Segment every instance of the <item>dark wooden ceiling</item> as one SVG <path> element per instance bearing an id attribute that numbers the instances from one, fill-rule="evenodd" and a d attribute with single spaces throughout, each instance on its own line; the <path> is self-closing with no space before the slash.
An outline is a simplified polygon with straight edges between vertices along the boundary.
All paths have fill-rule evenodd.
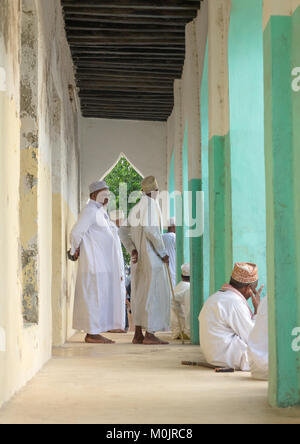
<path id="1" fill-rule="evenodd" d="M 65 18 L 67 35 L 76 69 L 77 85 L 80 89 L 80 97 L 83 117 L 166 121 L 172 111 L 174 102 L 173 91 L 173 80 L 181 77 L 185 54 L 185 25 L 195 17 L 200 6 L 200 0 L 62 0 Z"/>

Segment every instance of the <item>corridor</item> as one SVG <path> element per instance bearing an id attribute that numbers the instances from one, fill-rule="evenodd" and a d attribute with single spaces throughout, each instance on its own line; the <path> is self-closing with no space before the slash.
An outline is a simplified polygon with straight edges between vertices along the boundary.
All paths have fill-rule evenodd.
<path id="1" fill-rule="evenodd" d="M 0 423 L 238 423 L 300 423 L 300 386 L 300 174 L 300 0 L 0 0 Z M 90 196 L 89 184 L 105 179 L 122 160 L 138 177 L 132 194 L 140 191 L 140 178 L 155 176 L 160 193 L 158 201 L 164 212 L 162 231 L 167 231 L 169 220 L 176 219 L 176 267 L 173 279 L 180 283 L 182 264 L 190 264 L 190 345 L 171 342 L 167 347 L 142 347 L 131 344 L 131 334 L 117 336 L 117 344 L 102 347 L 83 343 L 83 335 L 73 329 L 73 308 L 78 265 L 68 259 L 71 232 Z M 218 375 L 208 369 L 183 367 L 181 360 L 200 360 L 199 314 L 208 298 L 230 281 L 235 262 L 250 262 L 258 265 L 259 287 L 264 283 L 263 298 L 268 298 L 268 334 L 269 382 L 254 381 L 245 373 Z M 116 201 L 127 218 L 132 196 L 122 197 L 122 185 L 116 180 Z"/>
<path id="2" fill-rule="evenodd" d="M 0 424 L 178 424 L 241 424 L 245 423 L 250 424 L 300 424 L 300 410 L 296 408 L 283 410 L 269 408 L 267 401 L 267 382 L 251 380 L 248 373 L 216 374 L 213 370 L 197 367 L 188 367 L 180 365 L 182 360 L 191 360 L 198 361 L 201 357 L 199 347 L 172 342 L 169 346 L 163 347 L 131 345 L 132 335 L 109 335 L 111 339 L 117 340 L 117 344 L 104 346 L 83 344 L 83 334 L 77 334 L 63 346 L 54 349 L 52 359 L 35 378 L 0 411 Z M 167 334 L 161 336 L 169 339 Z"/>

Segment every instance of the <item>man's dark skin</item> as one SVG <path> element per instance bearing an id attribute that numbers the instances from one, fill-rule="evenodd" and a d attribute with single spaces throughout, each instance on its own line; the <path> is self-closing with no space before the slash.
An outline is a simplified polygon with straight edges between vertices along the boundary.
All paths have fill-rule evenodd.
<path id="1" fill-rule="evenodd" d="M 133 339 L 133 344 L 158 345 L 166 345 L 169 343 L 164 341 L 163 341 L 157 337 L 153 334 L 146 331 L 145 336 L 143 334 L 142 327 L 140 326 L 136 326 L 135 329 L 135 335 Z M 133 250 L 131 255 L 132 261 L 133 264 L 137 264 L 138 260 L 138 252 L 137 250 Z M 155 200 L 157 194 L 159 190 L 155 190 L 155 192 L 153 193 L 145 194 L 149 197 Z M 166 256 L 162 258 L 162 260 L 165 264 L 169 265 L 169 256 Z"/>
<path id="2" fill-rule="evenodd" d="M 168 229 L 168 233 L 172 233 L 176 234 L 176 225 L 171 225 L 173 226 L 169 226 Z"/>
<path id="3" fill-rule="evenodd" d="M 256 316 L 260 302 L 261 298 L 261 294 L 264 287 L 264 285 L 262 285 L 258 291 L 256 290 L 258 283 L 258 281 L 254 283 L 250 284 L 242 284 L 237 282 L 232 279 L 231 278 L 230 285 L 232 286 L 236 289 L 244 296 L 247 301 L 251 298 L 254 309 L 254 313 Z"/>

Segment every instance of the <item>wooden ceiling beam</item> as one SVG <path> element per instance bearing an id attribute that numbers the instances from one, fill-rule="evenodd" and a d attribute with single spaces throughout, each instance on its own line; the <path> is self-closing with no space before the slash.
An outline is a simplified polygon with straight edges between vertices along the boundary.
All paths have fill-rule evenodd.
<path id="1" fill-rule="evenodd" d="M 197 9 L 191 10 L 183 10 L 161 9 L 155 9 L 151 8 L 145 9 L 132 8 L 128 7 L 129 8 L 93 7 L 89 7 L 84 4 L 84 6 L 79 6 L 75 7 L 69 6 L 64 6 L 64 10 L 65 16 L 67 19 L 69 14 L 76 15 L 86 15 L 102 17 L 108 16 L 113 17 L 120 17 L 118 16 L 135 18 L 137 17 L 150 18 L 161 18 L 172 19 L 181 18 L 187 21 L 191 20 L 195 17 L 197 13 Z"/>
<path id="2" fill-rule="evenodd" d="M 139 84 L 126 82 L 121 82 L 100 81 L 102 82 L 97 81 L 93 81 L 92 86 L 93 90 L 100 91 L 107 88 L 111 88 L 115 91 L 126 91 L 130 90 L 144 92 L 142 91 L 155 92 L 161 92 L 159 91 L 172 92 L 173 90 L 173 82 L 170 86 L 163 84 L 156 83 L 144 82 Z M 81 91 L 91 90 L 91 81 L 79 81 L 79 87 Z"/>
<path id="3" fill-rule="evenodd" d="M 134 118 L 124 116 L 120 116 L 116 117 L 117 116 L 111 116 L 107 115 L 105 116 L 101 116 L 90 114 L 86 113 L 88 114 L 83 114 L 83 117 L 86 118 L 100 119 L 99 118 L 110 120 L 121 120 L 140 121 L 149 121 L 153 122 L 153 121 L 157 122 L 162 121 L 160 122 L 164 122 L 168 119 L 166 118 L 162 118 L 152 117 L 154 118 L 140 117 L 141 116 Z"/>
<path id="4" fill-rule="evenodd" d="M 118 104 L 116 103 L 125 104 L 131 104 L 135 105 L 144 104 L 152 104 L 152 105 L 156 104 L 173 105 L 174 101 L 172 99 L 168 99 L 160 98 L 161 97 L 150 99 L 152 98 L 137 97 L 133 102 L 131 99 L 120 97 L 121 98 L 113 97 L 101 97 L 95 96 L 97 97 L 81 97 L 80 99 L 82 103 L 101 104 L 101 103 L 106 104 Z"/>
<path id="5" fill-rule="evenodd" d="M 144 55 L 138 55 L 136 59 L 132 56 L 122 56 L 114 54 L 107 55 L 101 54 L 103 55 L 89 55 L 81 56 L 80 59 L 82 61 L 125 61 L 134 63 L 138 63 L 141 61 L 145 61 L 150 63 L 155 62 L 173 61 L 177 63 L 180 67 L 184 61 L 184 58 L 181 56 L 163 55 L 152 56 Z"/>
<path id="6" fill-rule="evenodd" d="M 173 104 L 165 103 L 160 103 L 153 106 L 153 103 L 141 102 L 137 103 L 131 102 L 124 102 L 120 103 L 114 102 L 95 102 L 85 101 L 81 103 L 83 108 L 89 107 L 100 108 L 105 108 L 110 107 L 108 108 L 118 109 L 118 107 L 123 108 L 135 110 L 136 109 L 147 109 L 151 108 L 152 110 L 156 108 L 159 109 L 170 109 L 172 105 Z"/>
<path id="7" fill-rule="evenodd" d="M 107 114 L 112 115 L 116 115 L 137 116 L 147 116 L 151 117 L 155 116 L 163 118 L 167 118 L 169 114 L 168 112 L 157 112 L 153 111 L 153 110 L 148 112 L 146 111 L 130 111 L 114 110 L 116 111 L 110 110 L 104 110 L 98 109 L 100 110 L 95 110 L 91 109 L 91 110 L 86 109 L 82 111 L 85 113 L 93 113 L 99 116 Z"/>
<path id="8" fill-rule="evenodd" d="M 100 8 L 111 9 L 115 8 L 120 9 L 120 8 L 131 9 L 152 9 L 159 10 L 163 9 L 172 10 L 190 10 L 194 11 L 200 9 L 200 0 L 192 0 L 188 2 L 180 0 L 111 0 L 109 1 L 91 0 L 80 1 L 76 0 L 62 0 L 62 5 L 65 7 L 77 8 L 82 6 L 94 8 Z"/>
<path id="9" fill-rule="evenodd" d="M 157 25 L 167 27 L 165 28 L 176 26 L 185 26 L 188 21 L 184 18 L 172 18 L 174 19 L 159 17 L 155 17 L 149 18 L 139 17 L 107 16 L 98 16 L 85 14 L 85 15 L 76 14 L 72 14 L 72 12 L 68 12 L 70 13 L 65 13 L 65 19 L 68 23 L 72 23 L 73 21 L 78 22 L 93 23 L 91 22 L 105 24 L 109 23 L 111 25 L 122 24 L 129 25 L 133 24 L 138 25 L 149 25 L 153 26 Z"/>
<path id="10" fill-rule="evenodd" d="M 160 32 L 158 36 L 151 31 L 146 30 L 138 31 L 134 31 L 129 33 L 125 30 L 120 30 L 116 31 L 112 30 L 108 31 L 88 30 L 83 31 L 79 30 L 68 30 L 68 37 L 71 39 L 89 38 L 90 40 L 95 39 L 99 40 L 99 43 L 103 39 L 112 39 L 117 40 L 121 38 L 126 41 L 127 40 L 133 40 L 137 41 L 141 40 L 158 41 L 162 41 L 167 38 L 170 42 L 174 41 L 183 42 L 185 35 L 185 30 L 183 29 L 180 34 L 175 34 L 167 32 Z"/>
<path id="11" fill-rule="evenodd" d="M 76 77 L 81 79 L 85 77 L 91 79 L 100 79 L 98 80 L 109 78 L 114 80 L 123 79 L 132 79 L 141 80 L 141 73 L 131 73 L 129 72 L 121 73 L 117 71 L 90 70 L 87 69 L 77 70 Z M 143 73 L 143 79 L 151 79 L 161 81 L 174 81 L 173 73 L 168 74 L 162 73 L 158 74 L 148 73 L 147 74 Z"/>
<path id="12" fill-rule="evenodd" d="M 66 23 L 66 31 L 85 31 L 89 32 L 93 31 L 114 32 L 123 32 L 130 33 L 139 31 L 144 32 L 158 33 L 163 32 L 173 33 L 177 34 L 181 34 L 185 32 L 185 26 L 182 22 L 181 26 L 177 25 L 167 27 L 163 25 L 141 24 L 140 25 L 134 24 L 117 24 L 113 22 L 110 23 L 92 22 L 71 21 L 67 20 Z"/>
<path id="13" fill-rule="evenodd" d="M 100 46 L 88 48 L 90 47 L 71 46 L 71 51 L 74 56 L 78 55 L 78 54 L 82 55 L 89 54 L 95 55 L 102 54 L 113 54 L 125 56 L 127 55 L 133 56 L 146 55 L 150 56 L 154 55 L 172 55 L 180 57 L 185 57 L 185 52 L 183 48 L 171 49 L 164 47 L 149 47 L 138 48 L 132 47 L 111 47 L 107 46 L 102 47 L 98 47 Z"/>

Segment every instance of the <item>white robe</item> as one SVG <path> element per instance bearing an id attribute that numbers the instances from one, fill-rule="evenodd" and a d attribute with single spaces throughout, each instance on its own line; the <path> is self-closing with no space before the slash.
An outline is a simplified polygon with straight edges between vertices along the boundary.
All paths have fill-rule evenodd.
<path id="1" fill-rule="evenodd" d="M 255 325 L 249 337 L 248 350 L 249 359 L 252 376 L 255 379 L 264 380 L 268 380 L 268 301 L 266 296 L 262 301 L 258 309 L 258 313 L 256 319 Z"/>
<path id="2" fill-rule="evenodd" d="M 181 328 L 183 331 L 190 338 L 190 282 L 181 281 L 175 288 L 174 292 L 175 294 L 175 301 L 172 300 L 171 308 L 172 306 L 171 315 L 171 324 L 172 336 L 175 340 L 181 333 Z M 179 324 L 178 315 L 180 320 L 180 326 Z"/>
<path id="3" fill-rule="evenodd" d="M 75 253 L 76 249 L 80 246 L 80 254 L 75 293 L 73 324 L 73 329 L 82 330 L 90 334 L 97 334 L 114 329 L 125 329 L 125 286 L 124 265 L 120 259 L 121 244 L 116 231 L 113 227 L 103 206 L 91 199 L 83 210 L 77 223 L 71 233 L 71 254 Z"/>
<path id="4" fill-rule="evenodd" d="M 199 316 L 200 328 L 200 344 L 203 352 L 208 363 L 216 366 L 233 368 L 237 370 L 250 371 L 247 348 L 250 334 L 255 324 L 250 308 L 245 298 L 231 287 L 231 290 L 223 291 L 219 291 L 208 298 L 203 307 Z"/>
<path id="5" fill-rule="evenodd" d="M 134 324 L 143 328 L 152 333 L 159 331 L 169 331 L 170 325 L 170 312 L 171 290 L 166 266 L 163 262 L 161 258 L 167 255 L 162 238 L 162 218 L 158 202 L 145 195 L 144 195 L 141 200 L 131 211 L 129 215 L 128 220 L 120 229 L 120 238 L 130 255 L 135 248 L 138 252 L 139 258 L 137 264 L 132 264 L 131 271 L 131 306 Z"/>
<path id="6" fill-rule="evenodd" d="M 171 232 L 172 233 L 167 233 L 163 234 L 163 240 L 167 253 L 169 257 L 169 265 L 170 271 L 173 287 L 174 289 L 176 286 L 176 234 Z"/>

